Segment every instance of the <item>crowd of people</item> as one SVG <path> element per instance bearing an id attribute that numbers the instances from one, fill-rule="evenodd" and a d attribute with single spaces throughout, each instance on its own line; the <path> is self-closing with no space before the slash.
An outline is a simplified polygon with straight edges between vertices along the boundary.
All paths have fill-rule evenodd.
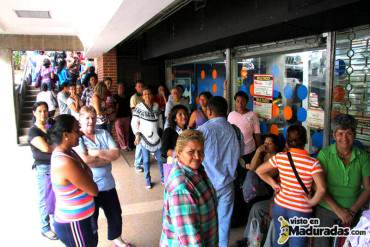
<path id="1" fill-rule="evenodd" d="M 243 91 L 235 94 L 235 111 L 228 112 L 229 107 L 225 98 L 206 92 L 199 93 L 197 109 L 192 109 L 187 98 L 183 97 L 184 88 L 175 85 L 167 96 L 166 86 L 160 85 L 155 92 L 141 81 L 136 81 L 134 94 L 130 97 L 125 96 L 125 85 L 118 82 L 116 94 L 112 92 L 112 81 L 109 77 L 99 81 L 92 65 L 84 70 L 74 68 L 80 57 L 72 60 L 60 58 L 55 75 L 44 61 L 45 70 L 51 75 L 44 78 L 47 72 L 42 72 L 41 90 L 33 109 L 34 123 L 29 132 L 29 141 L 33 155 L 39 193 L 39 206 L 42 235 L 50 239 L 59 239 L 67 246 L 97 246 L 99 208 L 103 208 L 108 224 L 108 238 L 117 246 L 132 246 L 122 238 L 122 212 L 112 173 L 112 162 L 120 157 L 120 152 L 131 151 L 135 145 L 134 171 L 145 174 L 143 184 L 147 190 L 160 183 L 164 189 L 163 219 L 159 246 L 229 246 L 229 236 L 234 208 L 240 203 L 237 199 L 241 190 L 237 181 L 248 184 L 248 179 L 257 180 L 271 192 L 262 197 L 254 196 L 248 218 L 244 240 L 238 242 L 243 246 L 258 246 L 249 239 L 248 233 L 253 221 L 258 221 L 265 236 L 271 235 L 271 246 L 305 246 L 308 240 L 304 237 L 294 237 L 279 245 L 281 216 L 286 220 L 294 217 L 319 218 L 322 226 L 331 226 L 338 223 L 347 226 L 354 226 L 370 198 L 370 165 L 367 153 L 353 145 L 356 132 L 356 121 L 352 116 L 341 114 L 333 120 L 333 137 L 336 142 L 321 150 L 317 158 L 312 157 L 305 149 L 307 142 L 307 131 L 302 125 L 291 125 L 287 130 L 286 139 L 282 146 L 281 137 L 273 135 L 261 136 L 258 115 L 247 108 L 248 96 Z M 159 168 L 160 178 L 152 178 L 150 171 L 150 158 L 153 154 Z M 331 237 L 314 238 L 314 246 L 330 246 Z M 54 227 L 51 228 L 49 214 L 54 216 Z"/>

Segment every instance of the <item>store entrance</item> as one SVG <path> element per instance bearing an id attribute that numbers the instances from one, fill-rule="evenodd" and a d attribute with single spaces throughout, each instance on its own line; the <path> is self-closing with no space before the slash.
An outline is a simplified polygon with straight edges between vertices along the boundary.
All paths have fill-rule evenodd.
<path id="1" fill-rule="evenodd" d="M 282 138 L 286 139 L 286 132 L 289 125 L 296 124 L 301 124 L 306 127 L 308 131 L 309 149 L 310 153 L 315 154 L 323 146 L 324 113 L 325 107 L 326 53 L 325 49 L 314 50 L 291 53 L 280 53 L 265 55 L 261 55 L 257 57 L 241 57 L 236 60 L 237 73 L 236 82 L 233 89 L 234 93 L 240 90 L 246 92 L 249 97 L 248 108 L 258 114 L 260 119 L 262 135 L 270 133 L 278 135 Z"/>

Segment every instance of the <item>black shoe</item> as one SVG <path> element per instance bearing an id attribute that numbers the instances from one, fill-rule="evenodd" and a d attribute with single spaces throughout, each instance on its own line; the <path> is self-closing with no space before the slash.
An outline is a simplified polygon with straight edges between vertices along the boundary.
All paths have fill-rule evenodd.
<path id="1" fill-rule="evenodd" d="M 248 239 L 246 238 L 244 238 L 240 240 L 237 240 L 235 244 L 236 244 L 237 247 L 247 247 L 248 245 Z"/>

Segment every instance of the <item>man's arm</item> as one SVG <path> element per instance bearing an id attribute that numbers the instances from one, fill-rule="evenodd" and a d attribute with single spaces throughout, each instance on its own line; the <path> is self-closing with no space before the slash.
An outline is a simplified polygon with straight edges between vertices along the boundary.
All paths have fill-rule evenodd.
<path id="1" fill-rule="evenodd" d="M 370 198 L 370 176 L 367 176 L 363 178 L 363 190 L 362 192 L 355 203 L 351 206 L 350 210 L 354 216 L 357 212 L 364 206 L 364 204 L 369 202 Z"/>
<path id="2" fill-rule="evenodd" d="M 343 208 L 336 203 L 336 202 L 329 193 L 328 191 L 323 198 L 324 200 L 338 217 L 342 222 L 343 224 L 347 224 L 346 225 L 351 223 L 353 219 L 353 217 L 351 213 L 348 209 Z"/>

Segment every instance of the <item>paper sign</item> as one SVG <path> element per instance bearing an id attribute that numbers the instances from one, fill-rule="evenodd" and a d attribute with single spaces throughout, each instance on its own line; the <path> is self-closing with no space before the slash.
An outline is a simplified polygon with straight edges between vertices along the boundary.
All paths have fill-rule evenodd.
<path id="1" fill-rule="evenodd" d="M 264 98 L 255 98 L 253 102 L 253 112 L 255 112 L 260 117 L 266 119 L 271 119 L 272 117 L 272 101 L 268 99 Z"/>
<path id="2" fill-rule="evenodd" d="M 256 97 L 260 97 L 272 99 L 273 97 L 273 89 L 274 83 L 273 76 L 268 74 L 256 74 L 258 75 L 254 75 L 254 96 Z"/>
<path id="3" fill-rule="evenodd" d="M 309 108 L 308 111 L 307 117 L 307 121 L 308 127 L 319 129 L 324 129 L 324 124 L 325 114 L 324 110 L 319 109 Z"/>

